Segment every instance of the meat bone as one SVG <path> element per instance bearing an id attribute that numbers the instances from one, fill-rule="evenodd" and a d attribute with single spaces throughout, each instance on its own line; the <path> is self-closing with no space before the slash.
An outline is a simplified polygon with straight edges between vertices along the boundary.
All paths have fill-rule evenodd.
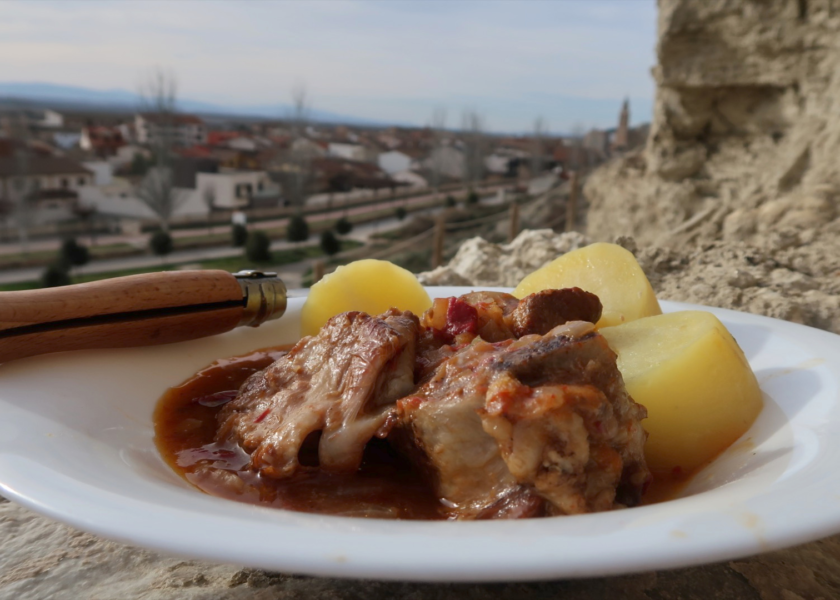
<path id="1" fill-rule="evenodd" d="M 285 284 L 273 273 L 244 271 L 234 274 L 218 270 L 196 270 L 142 274 L 56 288 L 0 293 L 0 363 L 36 355 L 69 350 L 113 348 L 165 344 L 219 334 L 244 325 L 256 327 L 267 320 L 279 318 L 285 311 L 287 298 Z"/>

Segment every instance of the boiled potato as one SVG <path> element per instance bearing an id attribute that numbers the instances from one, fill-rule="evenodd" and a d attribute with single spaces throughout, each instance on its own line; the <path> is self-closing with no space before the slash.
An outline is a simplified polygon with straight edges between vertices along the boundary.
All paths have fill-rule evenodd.
<path id="1" fill-rule="evenodd" d="M 628 391 L 634 400 L 647 408 L 649 415 L 642 425 L 650 433 L 645 449 L 648 465 L 654 473 L 690 472 L 708 463 L 746 432 L 762 409 L 762 395 L 755 377 L 741 349 L 720 321 L 711 313 L 699 311 L 686 311 L 644 318 L 618 326 L 599 330 L 618 356 L 618 364 Z"/>
<path id="2" fill-rule="evenodd" d="M 361 311 L 373 315 L 378 315 L 393 307 L 403 310 L 410 310 L 419 316 L 432 305 L 430 297 L 414 275 L 405 269 L 386 261 L 365 259 L 337 268 L 335 272 L 327 275 L 312 287 L 303 307 L 301 315 L 302 335 L 315 335 L 332 316 L 349 311 Z"/>
<path id="3" fill-rule="evenodd" d="M 578 287 L 595 294 L 600 298 L 603 306 L 602 316 L 597 324 L 598 328 L 618 325 L 644 317 L 661 314 L 661 309 L 650 284 L 632 253 L 618 245 L 605 243 L 596 243 L 563 255 L 524 278 L 514 290 L 513 295 L 520 299 L 528 295 L 545 289 Z"/>

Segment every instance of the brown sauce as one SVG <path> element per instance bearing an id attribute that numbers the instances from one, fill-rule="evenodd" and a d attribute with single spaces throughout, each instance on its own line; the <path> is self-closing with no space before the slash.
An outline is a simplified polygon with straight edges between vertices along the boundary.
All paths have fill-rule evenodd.
<path id="1" fill-rule="evenodd" d="M 304 512 L 349 516 L 425 520 L 445 518 L 443 507 L 430 488 L 411 464 L 393 452 L 383 440 L 369 442 L 360 471 L 351 475 L 328 474 L 312 467 L 287 480 L 274 480 L 243 469 L 249 457 L 238 447 L 225 447 L 215 443 L 216 416 L 225 402 L 224 392 L 235 392 L 250 375 L 265 368 L 285 353 L 289 346 L 261 350 L 247 355 L 216 361 L 179 386 L 170 388 L 159 401 L 154 416 L 156 446 L 170 467 L 194 486 L 209 494 L 238 501 Z M 694 473 L 656 474 L 643 499 L 644 505 L 673 499 L 690 480 Z M 300 458 L 302 465 L 311 464 L 317 455 L 313 439 L 313 444 L 304 446 Z"/>
<path id="2" fill-rule="evenodd" d="M 169 389 L 158 403 L 154 417 L 157 447 L 168 465 L 189 482 L 208 494 L 239 501 L 305 512 L 340 515 L 423 520 L 444 518 L 442 507 L 431 489 L 408 462 L 396 455 L 384 441 L 375 440 L 368 445 L 360 470 L 352 476 L 329 474 L 316 469 L 306 470 L 287 480 L 276 480 L 241 470 L 247 460 L 245 453 L 236 447 L 221 447 L 215 443 L 216 417 L 223 404 L 214 405 L 213 393 L 236 390 L 251 374 L 268 366 L 283 354 L 286 348 L 269 349 L 215 362 L 179 386 Z M 302 464 L 312 463 L 312 458 L 306 456 L 308 450 L 316 457 L 315 451 L 304 446 L 300 459 Z"/>

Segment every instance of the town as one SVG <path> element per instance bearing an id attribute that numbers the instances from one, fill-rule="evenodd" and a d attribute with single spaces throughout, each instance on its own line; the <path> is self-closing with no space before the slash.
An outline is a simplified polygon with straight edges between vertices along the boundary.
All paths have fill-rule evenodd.
<path id="1" fill-rule="evenodd" d="M 47 107 L 22 101 L 0 100 L 0 267 L 12 289 L 68 284 L 84 264 L 88 279 L 181 265 L 200 266 L 207 248 L 227 248 L 212 256 L 242 257 L 223 266 L 277 266 L 271 247 L 299 248 L 313 235 L 320 234 L 320 254 L 330 255 L 363 245 L 347 259 L 393 252 L 370 242 L 369 229 L 354 241 L 346 236 L 356 225 L 368 223 L 379 233 L 402 226 L 390 239 L 394 240 L 428 232 L 428 258 L 401 261 L 419 271 L 433 266 L 431 235 L 438 212 L 450 210 L 447 220 L 506 220 L 511 205 L 551 196 L 554 214 L 545 222 L 559 230 L 575 228 L 562 204 L 580 178 L 597 165 L 644 144 L 648 126 L 629 127 L 629 100 L 616 107 L 616 127 L 605 130 L 577 131 L 565 136 L 549 135 L 541 118 L 528 134 L 502 135 L 486 132 L 481 113 L 466 110 L 458 127 L 446 127 L 446 112 L 436 111 L 427 127 L 363 126 L 321 122 L 310 119 L 305 89 L 294 92 L 294 110 L 286 118 L 277 120 L 180 113 L 168 80 L 160 76 L 148 98 L 136 111 Z M 314 255 L 298 252 L 285 262 Z M 135 262 L 107 262 L 134 256 Z M 406 250 L 423 253 L 419 245 Z"/>

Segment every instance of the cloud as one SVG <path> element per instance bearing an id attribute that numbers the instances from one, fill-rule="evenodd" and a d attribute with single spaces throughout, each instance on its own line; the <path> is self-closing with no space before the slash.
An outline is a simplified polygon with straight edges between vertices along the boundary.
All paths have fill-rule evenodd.
<path id="1" fill-rule="evenodd" d="M 304 79 L 318 108 L 379 119 L 383 113 L 408 122 L 425 122 L 433 106 L 449 106 L 454 113 L 468 105 L 484 112 L 494 129 L 527 129 L 539 110 L 553 123 L 592 122 L 604 118 L 595 104 L 618 101 L 626 95 L 650 104 L 654 87 L 649 71 L 654 62 L 655 10 L 654 0 L 618 0 L 546 2 L 393 1 L 175 2 L 156 1 L 86 2 L 67 0 L 35 3 L 23 0 L 0 5 L 0 72 L 6 80 L 52 82 L 102 88 L 136 89 L 145 72 L 156 64 L 177 72 L 182 96 L 209 101 L 260 104 L 286 101 L 295 82 Z M 598 101 L 588 106 L 573 99 Z"/>

